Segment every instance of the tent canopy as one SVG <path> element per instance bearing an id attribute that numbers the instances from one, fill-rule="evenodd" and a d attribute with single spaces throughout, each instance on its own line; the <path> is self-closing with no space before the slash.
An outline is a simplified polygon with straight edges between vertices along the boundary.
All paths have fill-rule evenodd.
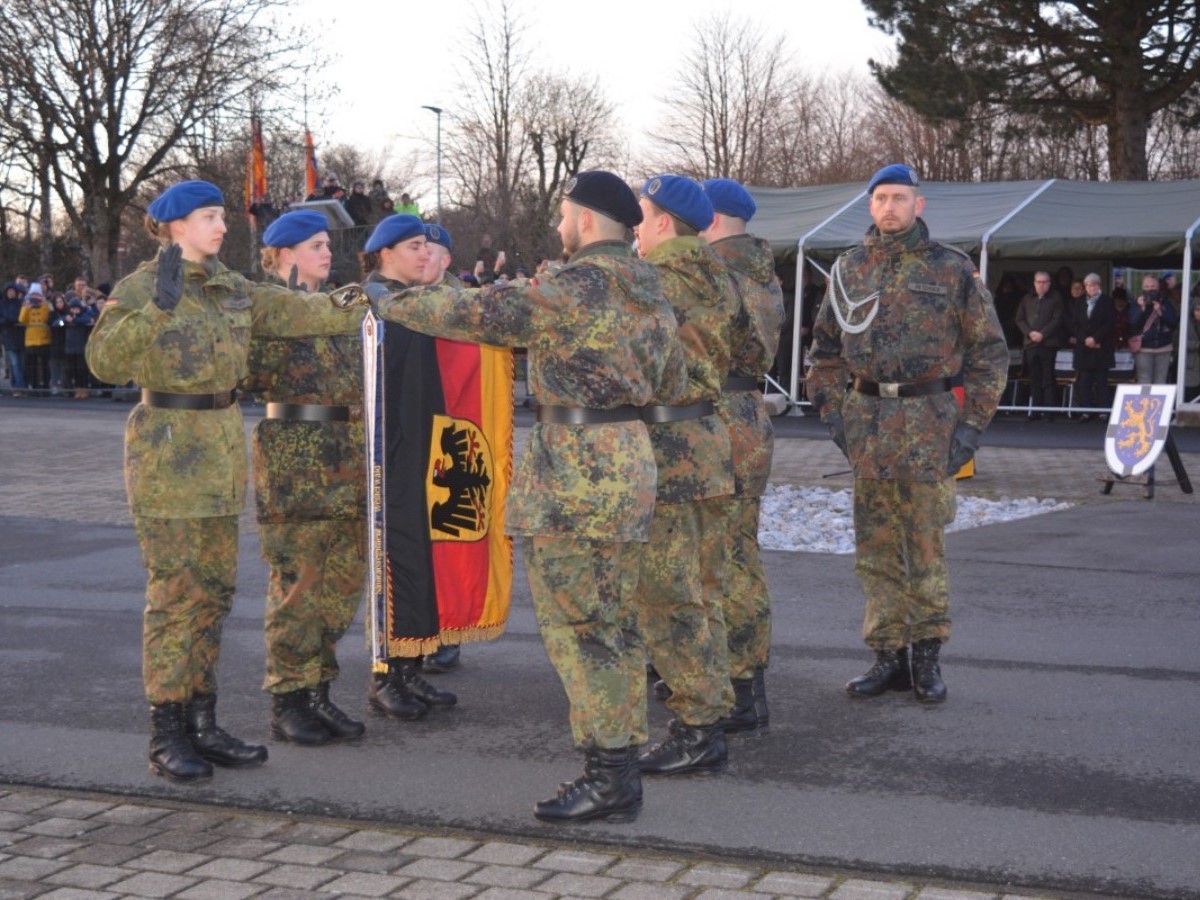
<path id="1" fill-rule="evenodd" d="M 1186 233 L 1200 220 L 1200 180 L 1161 182 L 1092 182 L 1055 180 L 981 183 L 931 182 L 921 185 L 927 204 L 924 216 L 933 237 L 979 257 L 985 248 L 990 259 L 1034 258 L 1113 259 L 1178 256 L 1183 253 Z M 777 257 L 794 258 L 798 247 L 808 254 L 830 257 L 858 243 L 870 225 L 865 185 L 858 183 L 788 189 L 750 188 L 759 208 L 750 230 L 770 241 Z"/>

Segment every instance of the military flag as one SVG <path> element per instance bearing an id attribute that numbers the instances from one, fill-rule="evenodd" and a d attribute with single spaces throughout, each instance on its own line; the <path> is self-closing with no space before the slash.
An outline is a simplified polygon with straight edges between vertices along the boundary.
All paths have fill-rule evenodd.
<path id="1" fill-rule="evenodd" d="M 366 437 L 368 460 L 369 576 L 369 637 L 374 671 L 387 672 L 387 659 L 433 653 L 440 644 L 486 640 L 499 636 L 505 628 L 511 595 L 512 547 L 504 532 L 505 505 L 512 471 L 512 357 L 508 350 L 429 337 L 367 315 L 363 328 Z"/>
<path id="2" fill-rule="evenodd" d="M 305 131 L 306 197 L 315 193 L 319 182 L 319 172 L 315 150 L 314 140 L 310 130 L 306 127 Z"/>

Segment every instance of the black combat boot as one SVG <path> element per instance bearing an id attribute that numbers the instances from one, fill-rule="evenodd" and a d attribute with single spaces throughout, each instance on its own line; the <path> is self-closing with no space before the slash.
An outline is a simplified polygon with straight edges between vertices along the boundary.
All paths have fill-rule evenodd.
<path id="1" fill-rule="evenodd" d="M 410 721 L 423 718 L 428 712 L 429 707 L 412 693 L 401 679 L 398 671 L 394 667 L 386 674 L 374 674 L 369 682 L 368 699 L 371 708 L 378 713 L 399 720 Z"/>
<path id="2" fill-rule="evenodd" d="M 767 703 L 765 684 L 765 667 L 756 667 L 752 680 L 752 686 L 755 712 L 759 734 L 767 733 L 769 726 L 769 711 Z"/>
<path id="3" fill-rule="evenodd" d="M 187 735 L 197 753 L 210 763 L 231 768 L 255 766 L 263 763 L 269 758 L 266 746 L 248 744 L 232 736 L 217 725 L 215 714 L 216 694 L 193 695 L 186 708 L 186 725 Z"/>
<path id="4" fill-rule="evenodd" d="M 422 660 L 421 667 L 424 672 L 432 674 L 439 674 L 448 672 L 458 667 L 460 660 L 460 645 L 454 644 L 442 644 L 435 653 L 427 655 Z"/>
<path id="5" fill-rule="evenodd" d="M 947 697 L 947 689 L 941 677 L 939 661 L 938 661 L 941 643 L 936 637 L 915 642 L 912 647 L 912 677 L 914 694 L 918 701 L 926 703 L 942 703 Z"/>
<path id="6" fill-rule="evenodd" d="M 352 719 L 329 698 L 330 682 L 325 681 L 309 691 L 312 713 L 334 739 L 352 740 L 359 738 L 365 733 L 365 726 L 363 722 Z"/>
<path id="7" fill-rule="evenodd" d="M 752 736 L 758 733 L 759 726 L 755 708 L 752 678 L 731 679 L 734 693 L 734 704 L 731 713 L 716 723 L 725 733 L 740 733 L 746 736 Z"/>
<path id="8" fill-rule="evenodd" d="M 183 703 L 165 703 L 151 705 L 151 734 L 149 746 L 149 768 L 152 773 L 166 778 L 174 782 L 191 782 L 213 777 L 213 767 L 197 753 L 185 733 Z"/>
<path id="9" fill-rule="evenodd" d="M 304 688 L 286 692 L 271 694 L 272 716 L 270 727 L 271 734 L 275 739 L 292 743 L 302 746 L 320 746 L 329 742 L 333 737 L 317 716 L 313 708 L 313 696 L 310 690 Z"/>
<path id="10" fill-rule="evenodd" d="M 723 730 L 716 724 L 701 726 L 691 726 L 673 718 L 668 724 L 669 736 L 638 758 L 638 767 L 643 774 L 662 775 L 691 774 L 713 774 L 724 770 L 727 763 L 727 748 Z"/>
<path id="11" fill-rule="evenodd" d="M 856 697 L 876 697 L 888 690 L 907 691 L 912 687 L 907 646 L 896 649 L 875 651 L 876 661 L 867 672 L 849 682 L 846 686 L 847 692 Z"/>
<path id="12" fill-rule="evenodd" d="M 584 774 L 572 782 L 563 784 L 554 798 L 538 802 L 535 806 L 535 816 L 543 821 L 570 823 L 602 819 L 612 822 L 629 822 L 636 818 L 642 807 L 642 788 L 636 747 L 607 749 L 593 747 L 585 751 Z"/>
<path id="13" fill-rule="evenodd" d="M 396 675 L 412 695 L 429 707 L 448 708 L 457 704 L 457 696 L 451 692 L 439 690 L 422 678 L 415 659 L 402 659 L 395 669 Z"/>

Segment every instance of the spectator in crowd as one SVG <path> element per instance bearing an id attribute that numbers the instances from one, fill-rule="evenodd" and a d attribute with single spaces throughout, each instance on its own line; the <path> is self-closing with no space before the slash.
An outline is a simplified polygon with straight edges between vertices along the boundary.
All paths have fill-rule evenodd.
<path id="1" fill-rule="evenodd" d="M 66 317 L 68 313 L 67 300 L 63 294 L 55 292 L 48 299 L 51 307 L 50 326 L 50 345 L 49 356 L 51 393 L 56 396 L 63 391 L 65 383 L 66 355 Z"/>
<path id="2" fill-rule="evenodd" d="M 1111 299 L 1103 295 L 1100 276 L 1090 272 L 1083 281 L 1086 293 L 1085 299 L 1073 303 L 1070 309 L 1069 326 L 1074 341 L 1073 364 L 1077 374 L 1075 405 L 1087 408 L 1103 408 L 1109 405 L 1107 393 L 1108 374 L 1115 361 L 1115 315 Z M 1092 413 L 1084 412 L 1079 419 L 1086 421 L 1092 418 Z"/>
<path id="3" fill-rule="evenodd" d="M 1066 305 L 1067 310 L 1077 301 L 1082 301 L 1086 296 L 1085 285 L 1083 279 L 1074 279 L 1071 283 Z"/>
<path id="4" fill-rule="evenodd" d="M 1075 281 L 1072 268 L 1063 264 L 1055 273 L 1053 286 L 1060 298 L 1065 301 L 1070 295 L 1071 284 Z"/>
<path id="5" fill-rule="evenodd" d="M 46 300 L 41 283 L 35 282 L 29 285 L 19 316 L 19 323 L 25 327 L 24 352 L 24 370 L 29 387 L 36 390 L 46 390 L 50 385 L 49 366 L 50 331 L 49 324 L 52 310 Z"/>
<path id="6" fill-rule="evenodd" d="M 365 192 L 364 182 L 354 182 L 350 195 L 346 197 L 344 206 L 356 226 L 362 227 L 371 224 L 372 207 L 370 198 Z"/>
<path id="7" fill-rule="evenodd" d="M 1200 295 L 1200 283 L 1193 291 L 1190 301 L 1191 320 L 1188 324 L 1185 365 L 1185 400 L 1192 403 L 1200 398 Z"/>
<path id="8" fill-rule="evenodd" d="M 482 286 L 490 283 L 495 280 L 496 267 L 502 263 L 497 254 L 492 248 L 492 236 L 486 233 L 480 236 L 480 248 L 477 255 L 473 273 L 477 281 Z"/>
<path id="9" fill-rule="evenodd" d="M 1025 295 L 1018 306 L 1016 323 L 1023 336 L 1023 355 L 1034 408 L 1056 407 L 1055 358 L 1062 341 L 1066 320 L 1064 303 L 1060 295 L 1052 290 L 1049 272 L 1039 271 L 1034 275 L 1034 292 Z M 1041 420 L 1044 416 L 1043 412 L 1036 410 L 1030 413 L 1030 420 Z"/>
<path id="10" fill-rule="evenodd" d="M 394 214 L 394 202 L 384 187 L 382 180 L 375 179 L 368 194 L 371 211 L 371 226 L 375 225 L 384 218 Z"/>
<path id="11" fill-rule="evenodd" d="M 1161 293 L 1159 279 L 1149 275 L 1144 277 L 1141 292 L 1137 297 L 1131 312 L 1130 331 L 1130 349 L 1134 350 L 1136 379 L 1138 384 L 1165 384 L 1174 381 L 1170 376 L 1170 365 L 1176 329 L 1178 325 L 1178 312 L 1172 303 Z"/>
<path id="12" fill-rule="evenodd" d="M 305 201 L 328 200 L 334 200 L 343 201 L 345 197 L 345 191 L 340 185 L 337 175 L 333 173 L 328 173 L 324 179 L 323 185 L 307 197 Z"/>
<path id="13" fill-rule="evenodd" d="M 68 303 L 68 309 L 64 321 L 65 341 L 65 374 L 64 387 L 68 390 L 73 390 L 75 399 L 86 399 L 89 395 L 89 372 L 86 364 L 85 355 L 86 344 L 97 314 L 94 306 L 87 306 L 78 296 L 72 296 Z"/>
<path id="14" fill-rule="evenodd" d="M 15 281 L 5 286 L 3 296 L 0 300 L 0 348 L 2 352 L 10 386 L 15 396 L 19 396 L 26 387 L 22 358 L 24 350 L 24 329 L 20 323 L 20 318 L 24 292 Z"/>
<path id="15" fill-rule="evenodd" d="M 1164 296 L 1179 310 L 1183 309 L 1182 298 L 1183 300 L 1182 287 L 1179 283 L 1175 271 L 1166 271 L 1162 273 L 1160 281 L 1160 288 Z"/>
<path id="16" fill-rule="evenodd" d="M 249 213 L 255 217 L 257 228 L 263 232 L 281 214 L 279 209 L 274 206 L 269 195 L 264 195 L 260 201 L 251 204 L 248 208 Z"/>
<path id="17" fill-rule="evenodd" d="M 1011 347 L 1022 347 L 1023 337 L 1020 330 L 1016 324 L 1016 315 L 1020 300 L 1024 293 L 1022 287 L 1013 275 L 1006 274 L 1001 278 L 994 295 L 994 305 L 1005 335 L 1007 345 Z"/>
<path id="18" fill-rule="evenodd" d="M 418 206 L 407 192 L 401 194 L 400 200 L 395 206 L 395 213 L 400 214 L 408 214 L 420 218 L 421 214 Z"/>
<path id="19" fill-rule="evenodd" d="M 1128 348 L 1130 304 L 1127 290 L 1123 285 L 1119 284 L 1114 287 L 1111 295 L 1114 306 L 1114 329 L 1116 350 L 1124 350 Z"/>

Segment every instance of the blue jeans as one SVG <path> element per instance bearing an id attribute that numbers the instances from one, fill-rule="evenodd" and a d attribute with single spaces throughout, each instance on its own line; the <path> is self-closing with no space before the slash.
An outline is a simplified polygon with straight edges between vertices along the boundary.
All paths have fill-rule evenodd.
<path id="1" fill-rule="evenodd" d="M 9 374 L 12 389 L 18 390 L 27 388 L 21 363 L 21 352 L 16 350 L 5 348 L 3 352 Z"/>

